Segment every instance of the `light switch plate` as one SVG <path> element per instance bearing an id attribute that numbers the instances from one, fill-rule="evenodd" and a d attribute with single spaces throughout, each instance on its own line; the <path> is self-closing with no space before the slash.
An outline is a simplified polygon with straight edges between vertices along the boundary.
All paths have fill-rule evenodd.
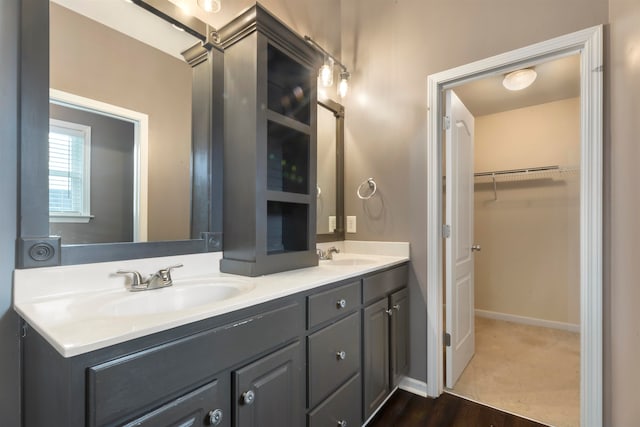
<path id="1" fill-rule="evenodd" d="M 336 216 L 329 216 L 329 232 L 331 233 L 335 232 L 336 228 Z"/>
<path id="2" fill-rule="evenodd" d="M 349 233 L 356 233 L 356 216 L 347 216 L 346 219 L 346 232 Z"/>

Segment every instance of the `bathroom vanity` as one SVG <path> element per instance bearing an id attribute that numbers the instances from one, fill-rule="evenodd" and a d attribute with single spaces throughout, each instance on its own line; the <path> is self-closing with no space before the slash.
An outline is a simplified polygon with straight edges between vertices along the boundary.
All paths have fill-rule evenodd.
<path id="1" fill-rule="evenodd" d="M 338 257 L 319 266 L 250 279 L 218 273 L 205 277 L 177 279 L 170 292 L 196 285 L 237 282 L 242 291 L 218 302 L 189 303 L 189 307 L 164 306 L 157 291 L 132 292 L 114 288 L 68 294 L 53 285 L 51 295 L 27 295 L 19 290 L 29 282 L 32 271 L 19 271 L 16 310 L 25 318 L 24 361 L 25 426 L 48 425 L 83 426 L 276 426 L 361 426 L 395 388 L 406 369 L 408 349 L 407 258 L 371 255 Z M 154 306 L 145 306 L 141 299 L 155 298 Z M 130 297 L 141 300 L 131 305 L 124 302 Z M 73 278 L 74 272 L 59 275 Z M 220 256 L 205 253 L 197 257 Z M 136 305 L 142 314 L 131 311 Z"/>

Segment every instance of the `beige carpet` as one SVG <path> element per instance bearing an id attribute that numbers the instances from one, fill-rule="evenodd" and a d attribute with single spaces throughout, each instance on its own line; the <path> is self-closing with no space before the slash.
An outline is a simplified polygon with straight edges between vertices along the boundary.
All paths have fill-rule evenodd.
<path id="1" fill-rule="evenodd" d="M 476 317 L 476 353 L 453 389 L 454 393 L 494 407 L 558 427 L 580 427 L 580 397 L 579 393 L 580 375 L 580 334 L 563 331 L 483 318 Z"/>

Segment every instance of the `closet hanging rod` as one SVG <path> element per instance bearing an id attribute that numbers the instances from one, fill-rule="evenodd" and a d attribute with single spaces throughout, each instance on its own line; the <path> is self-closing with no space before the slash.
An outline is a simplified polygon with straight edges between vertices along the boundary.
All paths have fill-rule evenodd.
<path id="1" fill-rule="evenodd" d="M 556 165 L 554 166 L 547 166 L 527 168 L 519 169 L 505 170 L 484 172 L 474 173 L 474 176 L 477 177 L 505 175 L 523 173 L 537 172 L 550 171 L 560 171 L 560 167 Z"/>

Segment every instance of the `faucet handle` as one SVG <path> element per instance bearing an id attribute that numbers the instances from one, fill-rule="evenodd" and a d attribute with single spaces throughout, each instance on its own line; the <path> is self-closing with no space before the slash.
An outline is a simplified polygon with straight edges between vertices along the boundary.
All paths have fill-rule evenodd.
<path id="1" fill-rule="evenodd" d="M 115 273 L 118 274 L 132 274 L 132 287 L 140 287 L 144 282 L 142 278 L 142 274 L 137 271 L 133 270 L 129 271 L 130 270 L 119 270 Z"/>
<path id="2" fill-rule="evenodd" d="M 171 284 L 172 282 L 171 275 L 171 271 L 176 268 L 180 268 L 184 265 L 180 263 L 181 264 L 177 264 L 169 266 L 159 270 L 157 274 L 160 276 L 165 284 Z"/>

